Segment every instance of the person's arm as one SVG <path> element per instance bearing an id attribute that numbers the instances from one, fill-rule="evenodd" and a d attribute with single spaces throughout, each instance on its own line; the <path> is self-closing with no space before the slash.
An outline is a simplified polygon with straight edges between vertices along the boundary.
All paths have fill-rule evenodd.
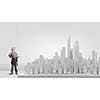
<path id="1" fill-rule="evenodd" d="M 8 56 L 11 58 L 11 52 Z"/>
<path id="2" fill-rule="evenodd" d="M 16 56 L 18 59 L 18 54 L 16 52 Z"/>

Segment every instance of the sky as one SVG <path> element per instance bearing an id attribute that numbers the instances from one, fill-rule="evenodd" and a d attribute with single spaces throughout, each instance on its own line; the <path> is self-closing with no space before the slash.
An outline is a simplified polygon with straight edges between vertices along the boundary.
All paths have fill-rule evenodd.
<path id="1" fill-rule="evenodd" d="M 61 51 L 62 47 L 66 47 L 66 53 L 67 51 L 67 41 L 69 36 L 71 36 L 71 46 L 73 47 L 74 44 L 77 39 L 79 42 L 80 48 L 80 52 L 82 52 L 83 56 L 88 57 L 86 56 L 91 56 L 92 49 L 93 50 L 95 50 L 98 54 L 99 57 L 100 55 L 100 45 L 99 47 L 100 39 L 100 23 L 90 22 L 89 23 L 85 22 L 39 22 L 26 22 L 22 23 L 18 22 L 14 22 L 10 23 L 10 22 L 7 23 L 4 22 L 0 23 L 0 60 L 0 64 L 8 64 L 10 60 L 8 57 L 9 52 L 11 47 L 16 47 L 16 51 L 19 55 L 20 56 L 19 61 L 22 64 L 33 61 L 39 57 L 39 55 L 44 55 L 45 58 L 51 58 L 53 57 L 55 52 L 58 52 L 60 56 L 60 49 Z"/>

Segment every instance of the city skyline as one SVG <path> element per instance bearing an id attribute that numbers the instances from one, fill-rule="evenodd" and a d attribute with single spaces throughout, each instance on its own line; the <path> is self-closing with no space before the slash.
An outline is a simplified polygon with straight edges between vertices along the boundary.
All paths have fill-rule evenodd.
<path id="1" fill-rule="evenodd" d="M 91 53 L 93 50 L 97 52 L 98 56 L 100 56 L 100 47 L 99 45 L 100 41 L 99 36 L 100 38 L 100 27 L 99 29 L 100 23 L 98 22 L 99 23 L 93 22 L 89 23 L 89 22 L 51 22 L 23 22 L 25 23 L 16 22 L 12 23 L 8 22 L 9 23 L 0 23 L 0 34 L 1 32 L 0 43 L 1 47 L 0 48 L 0 60 L 1 58 L 0 64 L 9 64 L 9 60 L 8 56 L 7 56 L 10 51 L 11 46 L 12 47 L 16 47 L 16 53 L 17 51 L 20 57 L 19 60 L 20 65 L 21 64 L 25 64 L 28 62 L 30 62 L 39 57 L 39 55 L 44 55 L 44 57 L 48 58 L 52 58 L 56 51 L 59 55 L 60 53 L 60 49 L 61 51 L 62 47 L 66 47 L 67 49 L 67 40 L 70 35 L 71 37 L 71 46 L 73 47 L 76 40 L 78 40 L 80 45 L 80 52 L 82 52 L 82 56 L 86 57 L 91 56 Z M 66 48 L 66 55 L 68 53 Z"/>
<path id="2" fill-rule="evenodd" d="M 71 40 L 72 39 L 71 36 L 69 36 L 67 42 L 67 46 L 64 46 L 60 49 L 60 53 L 58 53 L 59 51 L 57 52 L 56 50 L 55 52 L 51 58 L 47 58 L 47 57 L 44 58 L 51 59 L 55 56 L 60 56 L 63 60 L 63 58 L 74 59 L 79 59 L 80 56 L 84 57 L 85 59 L 90 59 L 94 61 L 96 60 L 97 61 L 98 60 L 100 56 L 99 57 L 97 53 L 94 49 L 91 51 L 91 55 L 88 55 L 85 57 L 84 56 L 82 53 L 81 51 L 80 53 L 80 44 L 78 40 L 77 39 L 72 47 L 71 43 L 72 45 Z M 42 55 L 43 56 L 45 56 L 41 54 L 41 55 L 36 58 L 39 59 L 37 58 L 41 56 Z M 33 62 L 35 60 L 34 58 Z"/>
<path id="3" fill-rule="evenodd" d="M 95 50 L 100 56 L 100 52 L 99 43 L 98 45 L 100 38 L 99 40 L 100 34 L 100 27 L 99 29 L 100 23 L 76 23 L 78 22 L 73 23 L 68 22 L 62 23 L 57 22 L 48 23 L 50 22 L 45 23 L 41 22 L 43 23 L 18 23 L 17 26 L 18 31 L 17 32 L 19 38 L 18 39 L 17 45 L 18 45 L 17 49 L 19 53 L 21 56 L 20 60 L 23 60 L 20 62 L 24 62 L 24 63 L 33 61 L 33 60 L 38 58 L 40 54 L 41 55 L 42 55 L 46 58 L 52 58 L 55 52 L 59 52 L 57 53 L 60 54 L 60 51 L 62 47 L 66 47 L 67 49 L 67 40 L 70 35 L 72 39 L 70 45 L 73 47 L 76 40 L 78 40 L 80 43 L 80 52 L 82 52 L 83 56 L 86 57 L 91 56 L 92 49 L 93 50 Z M 67 52 L 66 50 L 66 54 L 67 56 Z"/>
<path id="4" fill-rule="evenodd" d="M 67 57 L 66 54 L 66 48 L 64 47 L 63 46 L 60 52 L 60 56 L 57 51 L 56 53 L 55 51 L 55 54 L 52 59 L 46 58 L 42 56 L 44 55 L 40 55 L 38 59 L 36 59 L 32 62 L 31 63 L 27 63 L 27 65 L 25 65 L 25 73 L 28 74 L 67 74 L 65 75 L 70 74 L 92 74 L 96 75 L 95 74 L 99 75 L 100 73 L 100 56 L 98 59 L 97 53 L 96 51 L 92 51 L 91 59 L 90 57 L 86 58 L 83 57 L 81 52 L 80 51 L 79 41 L 75 41 L 74 47 L 71 46 L 71 37 L 68 38 L 67 47 Z"/>

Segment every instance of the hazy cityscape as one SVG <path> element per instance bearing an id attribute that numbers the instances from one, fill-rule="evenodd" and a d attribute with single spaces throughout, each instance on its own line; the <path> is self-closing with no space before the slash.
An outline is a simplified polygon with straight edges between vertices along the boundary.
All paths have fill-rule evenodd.
<path id="1" fill-rule="evenodd" d="M 0 46 L 1 44 L 0 53 L 0 60 L 1 58 L 0 65 L 0 77 L 9 77 L 9 75 L 11 68 L 11 59 L 9 59 L 8 55 L 11 51 L 11 47 L 16 47 L 16 53 L 20 56 L 18 59 L 18 76 L 43 76 L 41 75 L 48 76 L 72 76 L 73 74 L 74 78 L 76 75 L 87 76 L 99 76 L 100 78 L 100 57 L 99 59 L 100 53 L 100 45 L 99 47 L 100 39 L 100 23 L 96 23 L 92 22 L 91 23 L 87 22 L 83 23 L 84 22 L 51 22 L 53 23 L 47 22 L 24 22 L 26 23 L 20 22 L 16 23 L 16 22 L 12 23 L 8 22 L 10 23 L 0 23 L 0 32 L 2 35 L 2 37 L 0 37 Z"/>
<path id="2" fill-rule="evenodd" d="M 61 51 L 60 52 L 60 56 L 57 51 L 56 53 L 55 51 L 55 54 L 52 59 L 44 58 L 43 54 L 42 56 L 41 54 L 40 57 L 32 62 L 31 63 L 27 63 L 27 64 L 24 69 L 24 74 L 33 75 L 49 74 L 53 74 L 53 75 L 55 74 L 60 75 L 58 74 L 63 75 L 61 74 L 66 75 L 82 75 L 80 74 L 85 75 L 99 75 L 100 73 L 100 57 L 98 57 L 97 52 L 93 50 L 91 53 L 91 56 L 86 58 L 87 57 L 83 57 L 82 52 L 80 52 L 80 50 L 79 41 L 75 41 L 74 46 L 73 48 L 71 45 L 71 37 L 69 36 L 67 43 L 65 47 L 62 47 Z"/>

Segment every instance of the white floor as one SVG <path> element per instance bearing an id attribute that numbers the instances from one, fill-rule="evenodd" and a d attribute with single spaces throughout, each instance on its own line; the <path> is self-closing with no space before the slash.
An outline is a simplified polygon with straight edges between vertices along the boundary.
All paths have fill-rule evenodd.
<path id="1" fill-rule="evenodd" d="M 9 71 L 0 71 L 0 78 L 17 78 L 17 75 L 13 74 L 14 75 L 9 75 Z M 20 71 L 19 74 L 22 75 L 23 75 L 23 72 Z"/>

